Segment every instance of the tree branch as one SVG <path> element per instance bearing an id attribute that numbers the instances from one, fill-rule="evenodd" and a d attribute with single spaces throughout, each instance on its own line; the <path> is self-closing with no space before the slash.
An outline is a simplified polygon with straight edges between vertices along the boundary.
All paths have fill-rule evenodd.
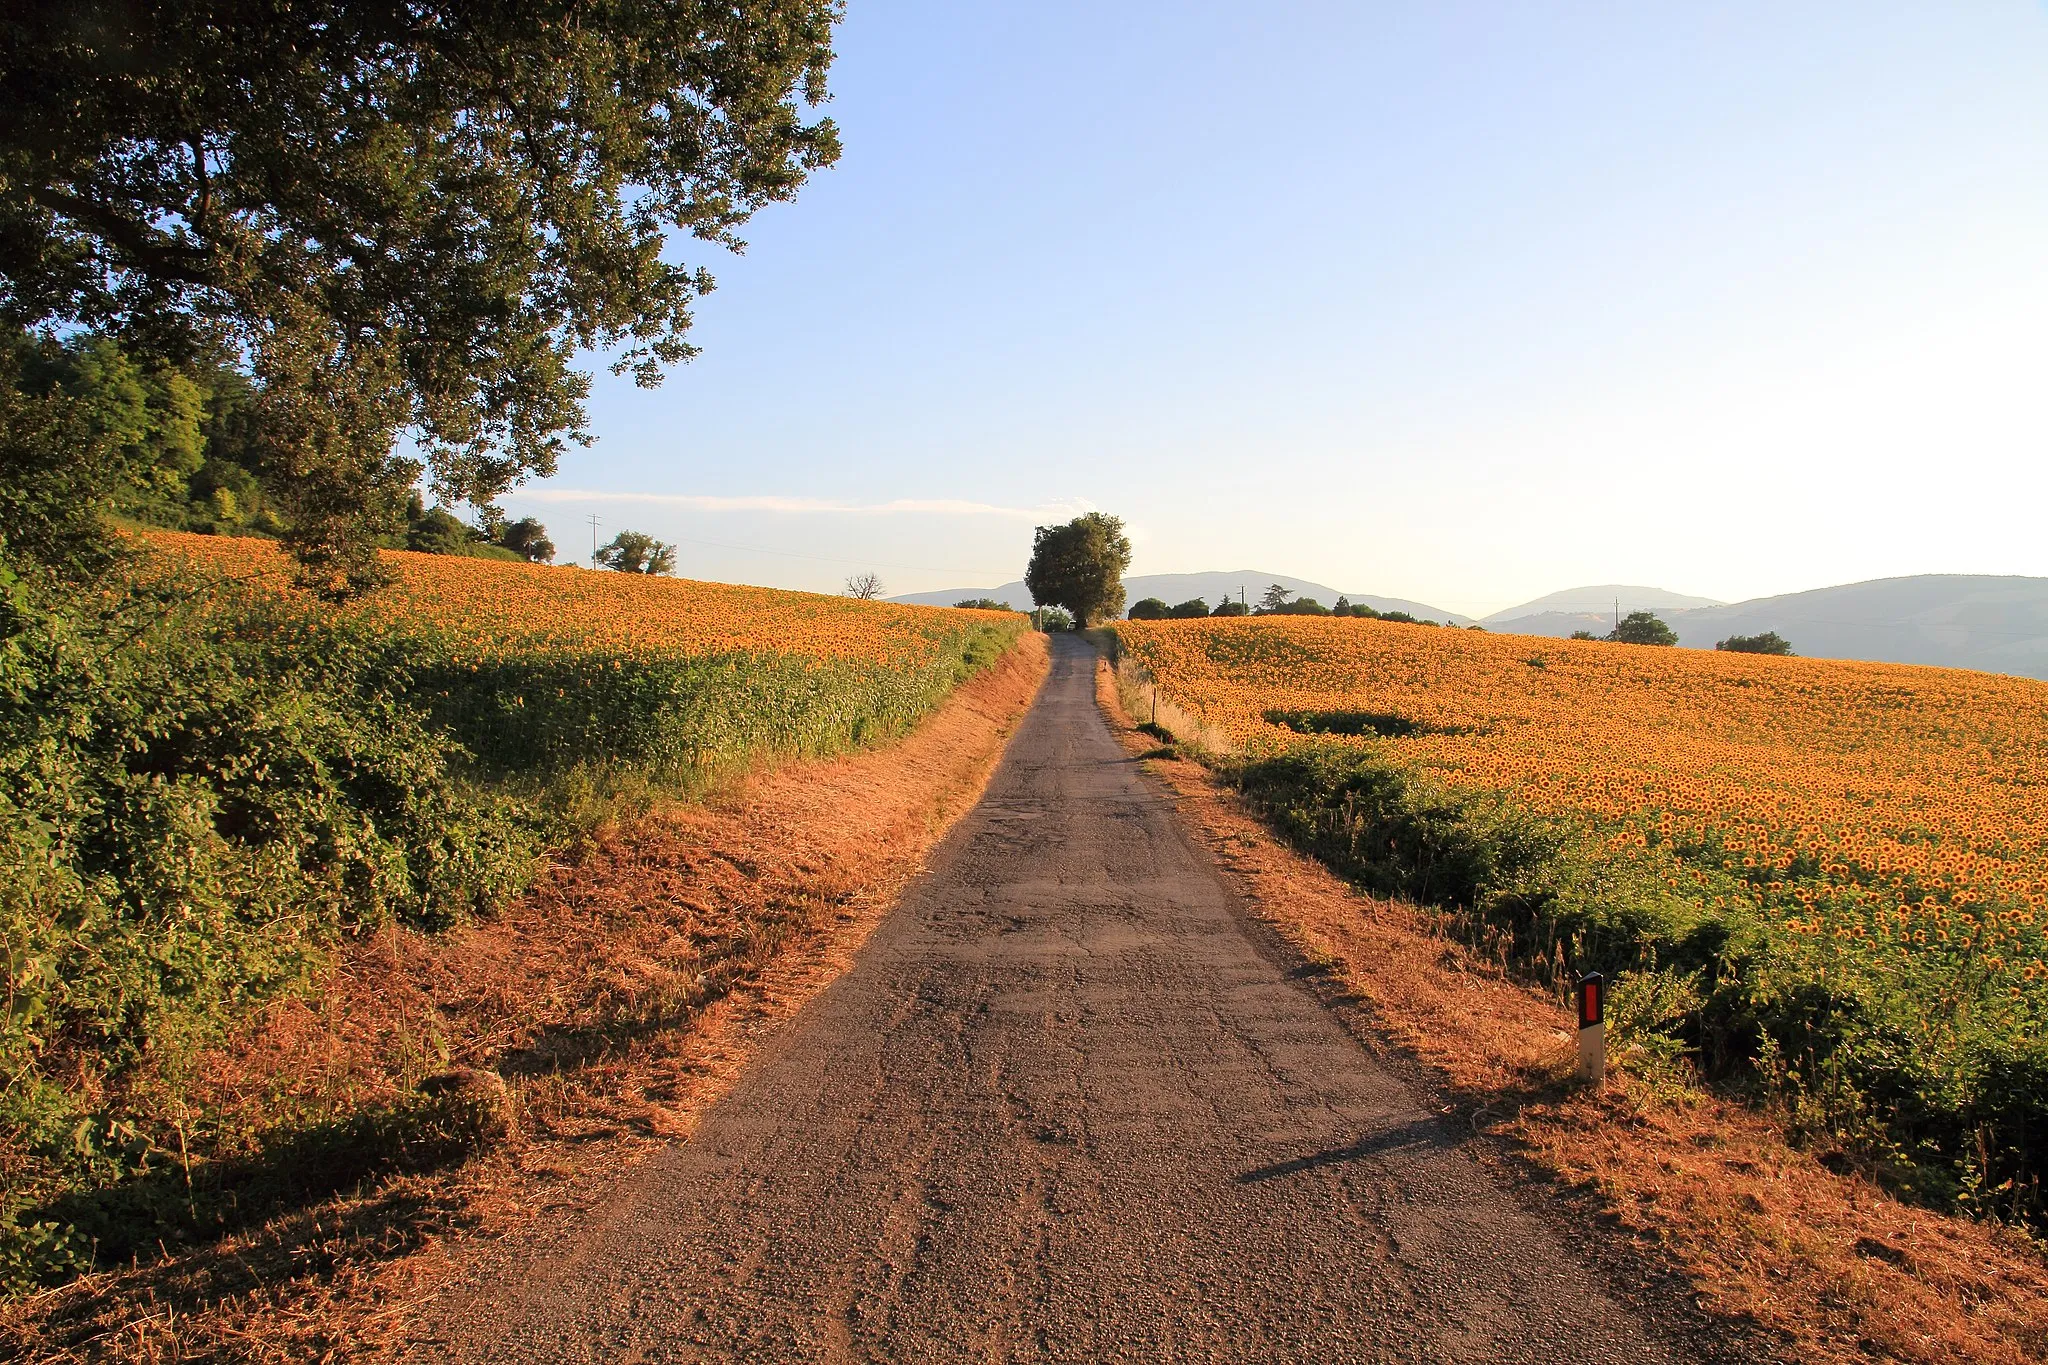
<path id="1" fill-rule="evenodd" d="M 217 282 L 206 268 L 214 255 L 204 248 L 183 246 L 163 240 L 146 227 L 93 200 L 46 185 L 27 186 L 28 196 L 42 207 L 78 222 L 131 258 L 142 269 L 169 280 L 205 288 Z"/>

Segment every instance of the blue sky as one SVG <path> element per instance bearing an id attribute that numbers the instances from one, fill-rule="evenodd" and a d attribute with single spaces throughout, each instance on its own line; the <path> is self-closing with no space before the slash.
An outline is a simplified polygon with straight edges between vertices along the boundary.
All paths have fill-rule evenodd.
<path id="1" fill-rule="evenodd" d="M 749 226 L 743 257 L 684 247 L 719 277 L 693 334 L 704 353 L 651 392 L 600 375 L 590 411 L 598 443 L 504 503 L 546 519 L 566 554 L 588 553 L 587 514 L 679 541 L 684 575 L 827 590 L 868 568 L 901 593 L 1019 576 L 1034 524 L 1097 507 L 1127 518 L 1142 573 L 1256 567 L 1477 614 L 1581 582 L 1640 582 L 1728 600 L 1891 574 L 1943 571 L 2048 574 L 2048 5 L 2031 3 L 1666 5 L 1038 3 L 851 0 L 831 81 L 844 158 Z"/>

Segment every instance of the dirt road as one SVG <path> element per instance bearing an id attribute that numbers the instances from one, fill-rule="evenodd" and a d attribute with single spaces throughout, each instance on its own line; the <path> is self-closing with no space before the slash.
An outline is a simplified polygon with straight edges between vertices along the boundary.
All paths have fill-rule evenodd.
<path id="1" fill-rule="evenodd" d="M 1170 805 L 1120 749 L 1095 708 L 1092 652 L 1062 639 L 1051 677 L 978 809 L 964 819 L 850 972 L 799 1017 L 686 1143 L 638 1168 L 597 1215 L 465 1306 L 436 1352 L 457 1359 L 535 1361 L 1656 1361 L 1685 1359 L 1475 1160 L 1472 1153 L 1290 976 L 1240 917 L 1208 859 L 1183 838 Z"/>

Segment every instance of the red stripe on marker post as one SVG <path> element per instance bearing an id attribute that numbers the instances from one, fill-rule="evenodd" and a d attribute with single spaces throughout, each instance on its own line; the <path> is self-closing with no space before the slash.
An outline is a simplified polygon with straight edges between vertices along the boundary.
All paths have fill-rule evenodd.
<path id="1" fill-rule="evenodd" d="M 1578 1073 L 1581 1079 L 1597 1084 L 1603 1080 L 1605 1067 L 1604 978 L 1600 973 L 1589 973 L 1580 979 L 1577 988 L 1579 1035 L 1579 1056 Z"/>

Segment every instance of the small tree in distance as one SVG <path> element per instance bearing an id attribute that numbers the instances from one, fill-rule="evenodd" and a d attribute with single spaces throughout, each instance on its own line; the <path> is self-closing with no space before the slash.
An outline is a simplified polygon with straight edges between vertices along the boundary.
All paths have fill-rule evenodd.
<path id="1" fill-rule="evenodd" d="M 878 600 L 886 594 L 886 588 L 879 576 L 870 571 L 850 576 L 845 580 L 844 595 L 861 600 Z"/>
<path id="2" fill-rule="evenodd" d="M 1250 609 L 1245 603 L 1227 599 L 1216 607 L 1211 614 L 1217 617 L 1242 617 L 1250 614 Z"/>
<path id="3" fill-rule="evenodd" d="M 1163 600 L 1156 597 L 1148 597 L 1132 605 L 1128 612 L 1128 620 L 1158 620 L 1167 619 L 1172 610 Z"/>
<path id="4" fill-rule="evenodd" d="M 1735 635 L 1716 643 L 1715 649 L 1719 651 L 1785 656 L 1791 656 L 1795 653 L 1790 643 L 1772 630 L 1750 636 Z"/>
<path id="5" fill-rule="evenodd" d="M 545 526 L 536 518 L 526 517 L 506 524 L 497 534 L 497 542 L 530 562 L 539 563 L 552 563 L 557 549 L 547 535 Z"/>
<path id="6" fill-rule="evenodd" d="M 676 548 L 644 533 L 629 530 L 621 532 L 597 552 L 596 561 L 601 567 L 620 572 L 650 575 L 665 575 L 674 573 Z"/>
<path id="7" fill-rule="evenodd" d="M 955 609 L 974 609 L 1004 611 L 1014 611 L 1011 603 L 986 597 L 981 597 L 959 601 L 954 604 Z"/>
<path id="8" fill-rule="evenodd" d="M 1660 618 L 1648 610 L 1636 610 L 1623 617 L 1607 638 L 1614 642 L 1642 645 L 1675 646 L 1678 639 L 1676 633 Z"/>
<path id="9" fill-rule="evenodd" d="M 1572 640 L 1593 641 L 1600 641 L 1601 637 L 1588 630 L 1576 630 L 1568 638 Z"/>
<path id="10" fill-rule="evenodd" d="M 1122 576 L 1129 566 L 1132 550 L 1120 518 L 1100 513 L 1088 513 L 1063 525 L 1036 527 L 1032 555 L 1024 578 L 1035 603 L 1064 607 L 1082 628 L 1121 616 L 1125 598 Z"/>
<path id="11" fill-rule="evenodd" d="M 1206 618 L 1212 613 L 1203 598 L 1194 598 L 1173 606 L 1168 614 L 1171 619 L 1193 619 Z"/>
<path id="12" fill-rule="evenodd" d="M 1281 611 L 1287 604 L 1289 598 L 1293 595 L 1292 591 L 1275 582 L 1267 588 L 1262 596 L 1258 610 L 1263 613 L 1273 613 Z"/>

